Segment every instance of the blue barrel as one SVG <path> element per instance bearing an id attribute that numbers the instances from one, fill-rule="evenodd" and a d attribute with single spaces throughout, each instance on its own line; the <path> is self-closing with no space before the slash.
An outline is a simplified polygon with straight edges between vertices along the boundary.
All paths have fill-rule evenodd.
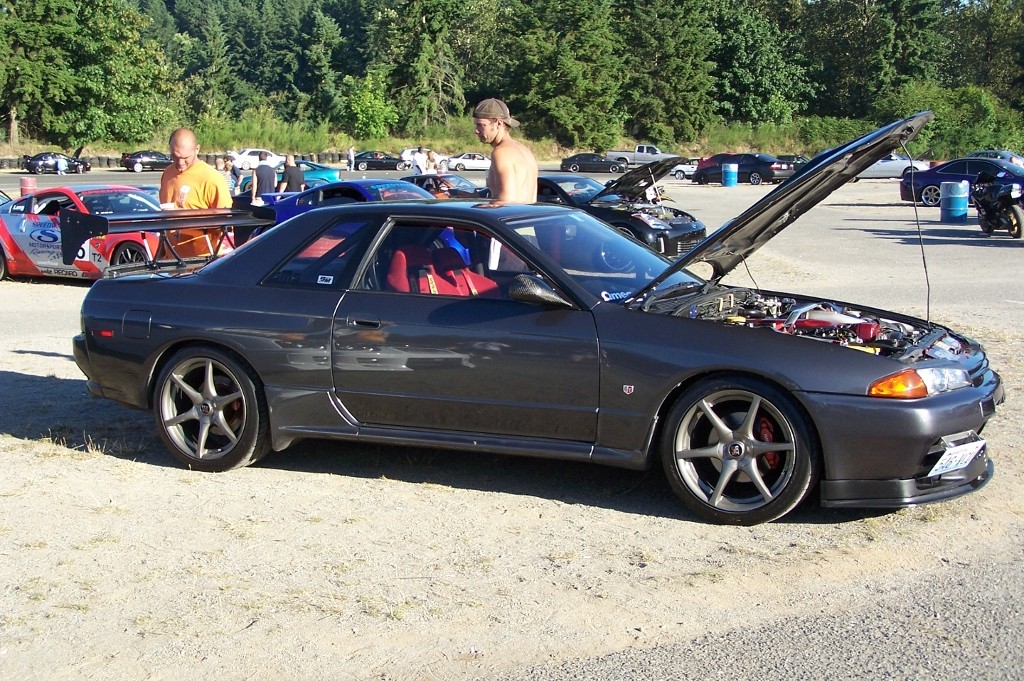
<path id="1" fill-rule="evenodd" d="M 726 163 L 722 165 L 722 184 L 726 187 L 733 187 L 737 186 L 738 178 L 738 164 L 734 163 Z"/>
<path id="2" fill-rule="evenodd" d="M 967 222 L 968 201 L 970 185 L 967 180 L 958 182 L 942 182 L 940 186 L 940 223 L 963 223 Z"/>

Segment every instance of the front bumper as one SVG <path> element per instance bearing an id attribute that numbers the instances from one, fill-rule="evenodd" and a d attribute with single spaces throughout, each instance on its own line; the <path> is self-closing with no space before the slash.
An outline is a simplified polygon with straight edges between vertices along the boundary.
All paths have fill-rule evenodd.
<path id="1" fill-rule="evenodd" d="M 979 489 L 989 481 L 994 472 L 994 464 L 985 452 L 981 452 L 968 467 L 931 478 L 919 478 L 888 480 L 826 480 L 821 482 L 821 506 L 829 508 L 899 508 L 919 505 L 951 499 Z"/>
<path id="2" fill-rule="evenodd" d="M 706 237 L 706 227 L 700 221 L 684 222 L 678 225 L 673 221 L 669 230 L 657 230 L 648 228 L 644 230 L 644 236 L 649 246 L 654 250 L 670 258 L 677 258 L 687 253 Z"/>

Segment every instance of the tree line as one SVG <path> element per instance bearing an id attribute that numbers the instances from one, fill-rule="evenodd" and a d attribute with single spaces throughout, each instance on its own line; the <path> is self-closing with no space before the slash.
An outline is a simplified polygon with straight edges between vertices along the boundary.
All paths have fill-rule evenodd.
<path id="1" fill-rule="evenodd" d="M 67 148 L 99 141 L 142 143 L 168 127 L 271 119 L 366 139 L 429 133 L 467 116 L 476 100 L 495 95 L 507 101 L 530 138 L 550 138 L 564 147 L 609 149 L 628 136 L 669 146 L 694 142 L 713 125 L 725 122 L 754 126 L 795 125 L 825 133 L 888 120 L 928 107 L 939 115 L 920 143 L 941 154 L 973 146 L 1022 146 L 1024 131 L 1024 1 L 1018 0 L 487 0 L 0 0 L 0 97 L 8 143 L 17 143 L 20 135 Z"/>

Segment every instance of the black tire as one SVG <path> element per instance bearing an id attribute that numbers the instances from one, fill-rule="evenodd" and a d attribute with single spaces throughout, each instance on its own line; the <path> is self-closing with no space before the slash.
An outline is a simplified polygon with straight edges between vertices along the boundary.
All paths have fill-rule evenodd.
<path id="1" fill-rule="evenodd" d="M 757 172 L 751 172 L 748 178 L 749 183 L 752 185 L 758 185 L 762 184 L 763 180 L 762 175 Z"/>
<path id="2" fill-rule="evenodd" d="M 461 172 L 465 170 L 465 166 L 461 163 L 457 163 L 455 167 L 455 171 Z"/>
<path id="3" fill-rule="evenodd" d="M 357 169 L 361 171 L 365 171 L 367 168 L 367 163 L 365 162 L 359 162 L 357 165 Z"/>
<path id="4" fill-rule="evenodd" d="M 792 510 L 807 497 L 817 482 L 820 466 L 820 447 L 804 413 L 788 394 L 758 379 L 746 377 L 720 377 L 694 385 L 683 393 L 670 412 L 661 441 L 661 453 L 664 468 L 672 489 L 688 509 L 703 519 L 717 524 L 752 525 L 777 519 Z"/>
<path id="5" fill-rule="evenodd" d="M 0 248 L 0 281 L 7 279 L 9 274 L 6 258 L 2 248 Z"/>
<path id="6" fill-rule="evenodd" d="M 573 164 L 569 166 L 569 171 L 572 172 L 579 172 L 579 167 L 577 164 Z"/>
<path id="7" fill-rule="evenodd" d="M 137 173 L 141 173 L 143 171 L 143 167 L 142 163 L 137 161 L 133 164 L 132 168 L 133 172 Z"/>
<path id="8" fill-rule="evenodd" d="M 262 384 L 253 370 L 231 353 L 209 346 L 193 346 L 181 350 L 174 354 L 162 369 L 155 385 L 154 414 L 159 435 L 174 457 L 188 468 L 206 472 L 219 472 L 246 466 L 258 460 L 270 451 L 268 410 Z"/>
<path id="9" fill-rule="evenodd" d="M 941 196 L 940 187 L 937 185 L 927 185 L 920 191 L 920 202 L 924 205 L 930 207 L 935 207 L 940 204 Z"/>
<path id="10" fill-rule="evenodd" d="M 110 266 L 146 263 L 149 259 L 142 245 L 134 242 L 123 242 L 116 247 L 110 259 Z"/>
<path id="11" fill-rule="evenodd" d="M 620 169 L 618 165 L 612 164 L 609 168 L 609 172 L 612 173 L 619 173 Z"/>
<path id="12" fill-rule="evenodd" d="M 678 170 L 673 173 L 673 174 L 676 180 L 682 180 L 686 179 L 686 175 L 683 171 L 679 170 Z"/>
<path id="13" fill-rule="evenodd" d="M 1024 223 L 1024 209 L 1017 205 L 1014 205 L 1009 207 L 1009 213 L 1010 223 L 1008 229 L 1009 233 L 1012 238 L 1019 239 L 1022 237 L 1022 223 Z"/>
<path id="14" fill-rule="evenodd" d="M 706 185 L 710 183 L 706 174 L 701 174 L 699 175 L 695 175 L 692 180 L 700 185 Z"/>

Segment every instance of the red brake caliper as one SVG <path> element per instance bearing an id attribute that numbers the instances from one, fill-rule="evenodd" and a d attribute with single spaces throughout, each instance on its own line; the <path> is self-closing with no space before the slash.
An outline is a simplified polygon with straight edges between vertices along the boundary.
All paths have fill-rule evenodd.
<path id="1" fill-rule="evenodd" d="M 765 417 L 761 417 L 758 422 L 757 432 L 759 441 L 771 443 L 775 441 L 773 424 Z M 767 465 L 769 469 L 774 469 L 778 467 L 780 463 L 780 458 L 778 452 L 768 452 L 762 457 L 762 461 Z"/>

